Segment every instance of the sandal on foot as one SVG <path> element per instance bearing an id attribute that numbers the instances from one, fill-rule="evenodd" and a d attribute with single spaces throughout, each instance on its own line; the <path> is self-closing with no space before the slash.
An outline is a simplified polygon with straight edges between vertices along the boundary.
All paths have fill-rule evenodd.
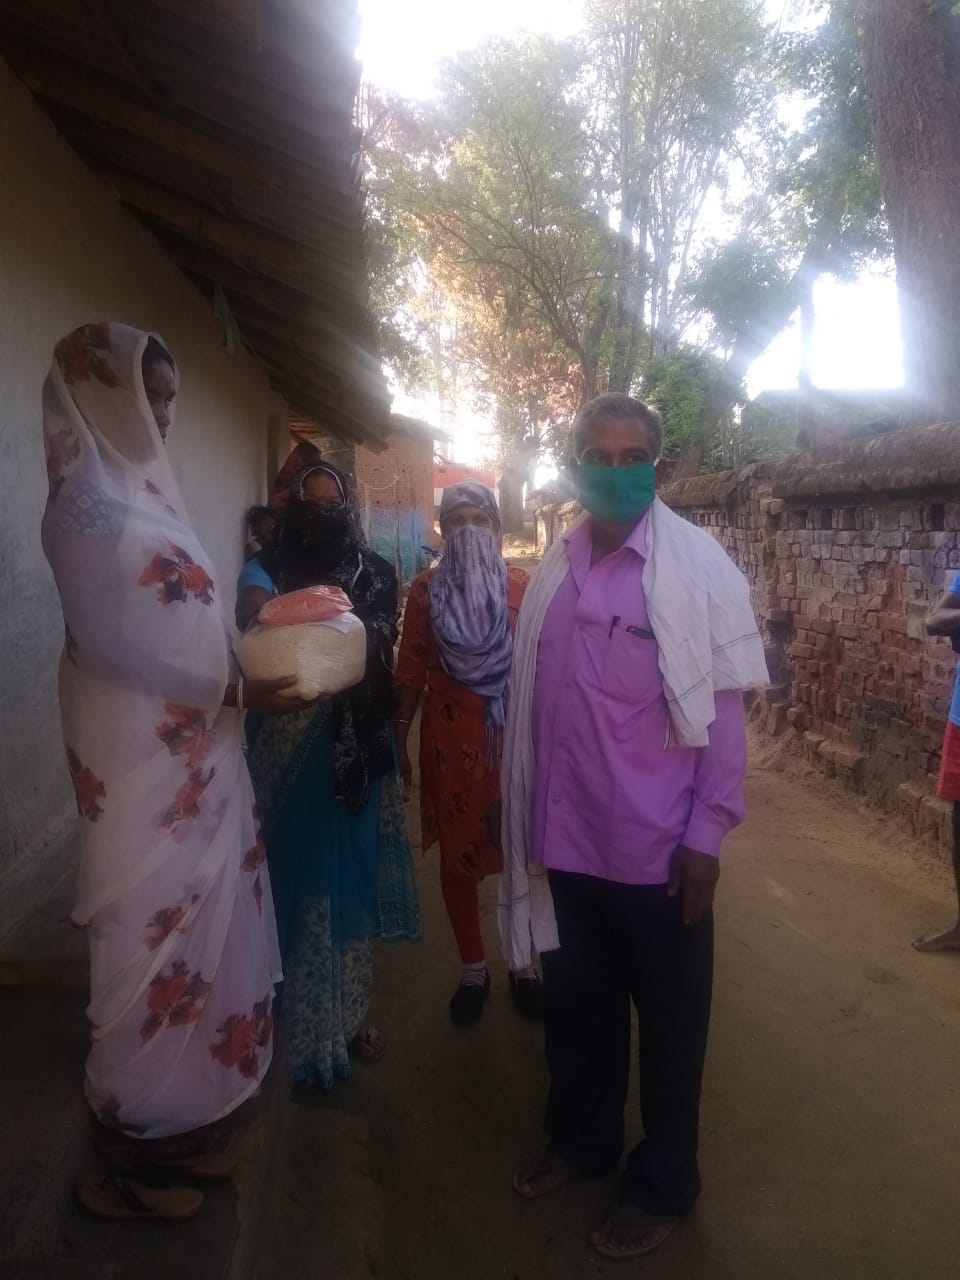
<path id="1" fill-rule="evenodd" d="M 129 1146 L 111 1148 L 101 1144 L 97 1149 L 113 1168 L 127 1174 L 154 1171 L 186 1177 L 200 1181 L 215 1183 L 228 1181 L 239 1166 L 239 1156 L 232 1150 L 186 1153 L 145 1151 Z"/>
<path id="2" fill-rule="evenodd" d="M 82 1207 L 94 1216 L 111 1220 L 150 1220 L 187 1221 L 198 1213 L 204 1202 L 203 1194 L 195 1189 L 177 1187 L 161 1189 L 122 1176 L 87 1174 L 78 1179 L 74 1189 L 76 1198 Z"/>
<path id="3" fill-rule="evenodd" d="M 600 1230 L 591 1234 L 590 1242 L 596 1251 L 606 1258 L 616 1260 L 631 1259 L 651 1253 L 662 1246 L 682 1218 L 654 1214 L 638 1206 L 622 1203 L 615 1206 Z M 617 1235 L 637 1243 L 618 1246 L 610 1238 Z"/>
<path id="4" fill-rule="evenodd" d="M 380 1062 L 385 1055 L 387 1047 L 385 1038 L 380 1031 L 372 1027 L 367 1027 L 356 1036 L 350 1044 L 349 1051 L 351 1055 L 368 1065 L 373 1065 Z"/>
<path id="5" fill-rule="evenodd" d="M 558 1189 L 574 1176 L 574 1168 L 557 1153 L 548 1148 L 532 1160 L 522 1164 L 515 1170 L 512 1181 L 513 1190 L 522 1197 L 529 1200 L 538 1199 Z"/>

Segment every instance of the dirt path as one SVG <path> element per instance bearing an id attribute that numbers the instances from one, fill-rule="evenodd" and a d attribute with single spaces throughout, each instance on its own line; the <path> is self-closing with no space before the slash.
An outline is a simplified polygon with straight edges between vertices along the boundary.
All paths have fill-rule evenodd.
<path id="1" fill-rule="evenodd" d="M 611 1184 L 578 1183 L 537 1204 L 521 1203 L 508 1187 L 513 1164 L 538 1146 L 545 1081 L 539 1029 L 519 1021 L 509 1005 L 502 966 L 495 961 L 496 987 L 481 1025 L 458 1033 L 446 1020 L 446 1003 L 458 972 L 437 886 L 435 856 L 421 866 L 426 939 L 420 948 L 385 949 L 378 965 L 377 1014 L 391 1041 L 388 1059 L 337 1093 L 337 1108 L 367 1117 L 371 1131 L 371 1172 L 382 1190 L 385 1216 L 383 1280 L 575 1280 L 644 1268 L 670 1280 L 829 1280 L 852 1277 L 930 1280 L 955 1276 L 958 1249 L 960 957 L 918 956 L 908 945 L 913 933 L 949 921 L 949 892 L 944 869 L 884 842 L 883 830 L 840 797 L 755 767 L 749 785 L 751 820 L 729 841 L 719 901 L 716 1001 L 703 1111 L 702 1159 L 706 1190 L 696 1213 L 654 1261 L 605 1264 L 584 1241 L 611 1191 Z M 493 955 L 496 926 L 488 893 L 485 924 Z"/>

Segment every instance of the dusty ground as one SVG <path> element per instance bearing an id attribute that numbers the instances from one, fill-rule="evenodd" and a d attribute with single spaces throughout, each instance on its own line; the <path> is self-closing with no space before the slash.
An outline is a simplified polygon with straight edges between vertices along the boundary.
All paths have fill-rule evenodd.
<path id="1" fill-rule="evenodd" d="M 924 858 L 819 779 L 802 783 L 764 767 L 757 759 L 749 779 L 750 820 L 728 843 L 719 895 L 716 1001 L 703 1112 L 704 1196 L 695 1214 L 654 1259 L 616 1264 L 596 1257 L 584 1240 L 612 1192 L 612 1182 L 575 1184 L 534 1205 L 517 1200 L 508 1186 L 515 1161 L 538 1148 L 545 1079 L 538 1028 L 520 1021 L 510 1008 L 502 966 L 494 959 L 495 988 L 483 1022 L 466 1032 L 450 1027 L 445 1010 L 458 970 L 438 890 L 435 852 L 421 862 L 425 941 L 382 949 L 374 1013 L 391 1041 L 387 1059 L 311 1107 L 288 1103 L 284 1088 L 247 1140 L 240 1186 L 212 1189 L 203 1217 L 185 1227 L 100 1225 L 71 1208 L 68 1192 L 75 1173 L 91 1166 L 89 1130 L 79 1089 L 84 1046 L 82 952 L 55 922 L 64 910 L 51 903 L 46 930 L 35 935 L 32 959 L 0 963 L 3 1045 L 0 1049 L 0 1272 L 6 1280 L 144 1280 L 178 1273 L 245 1280 L 355 1280 L 576 1280 L 645 1273 L 675 1280 L 955 1280 L 960 1242 L 957 1078 L 960 1073 L 960 956 L 920 956 L 908 946 L 913 934 L 950 921 L 950 885 L 944 866 Z M 485 918 L 492 957 L 496 955 L 491 892 Z"/>
<path id="2" fill-rule="evenodd" d="M 856 1277 L 926 1280 L 954 1277 L 960 1241 L 957 1079 L 960 1066 L 960 956 L 919 956 L 908 945 L 915 932 L 949 921 L 949 883 L 943 867 L 884 839 L 884 829 L 835 792 L 754 766 L 749 782 L 750 820 L 728 843 L 719 896 L 716 1001 L 703 1110 L 702 1160 L 706 1189 L 696 1213 L 655 1259 L 629 1263 L 603 1262 L 584 1241 L 612 1191 L 611 1183 L 577 1183 L 534 1205 L 521 1202 L 509 1189 L 512 1165 L 538 1147 L 545 1078 L 538 1028 L 519 1021 L 509 1005 L 502 966 L 494 960 L 495 989 L 482 1024 L 463 1032 L 448 1025 L 445 1006 L 456 977 L 455 955 L 440 901 L 435 853 L 421 864 L 426 939 L 420 947 L 384 949 L 378 970 L 377 1014 L 391 1044 L 383 1065 L 359 1073 L 334 1104 L 370 1122 L 370 1170 L 383 1196 L 383 1280 L 572 1280 L 644 1269 L 676 1280 L 827 1280 Z M 485 924 L 493 955 L 495 923 L 488 893 Z"/>

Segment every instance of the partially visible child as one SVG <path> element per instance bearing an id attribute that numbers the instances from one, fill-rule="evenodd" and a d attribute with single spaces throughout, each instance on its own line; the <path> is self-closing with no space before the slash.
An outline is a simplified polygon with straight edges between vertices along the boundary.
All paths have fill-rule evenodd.
<path id="1" fill-rule="evenodd" d="M 247 510 L 246 521 L 248 537 L 245 547 L 244 557 L 247 562 L 259 554 L 270 542 L 276 527 L 276 514 L 267 506 L 252 506 Z"/>

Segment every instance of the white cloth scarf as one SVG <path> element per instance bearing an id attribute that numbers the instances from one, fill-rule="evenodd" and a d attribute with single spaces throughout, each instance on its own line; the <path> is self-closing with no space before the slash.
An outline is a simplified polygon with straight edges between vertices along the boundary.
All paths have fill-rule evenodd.
<path id="1" fill-rule="evenodd" d="M 650 508 L 647 530 L 647 555 L 642 578 L 648 618 L 658 644 L 661 673 L 670 716 L 671 746 L 700 748 L 708 745 L 708 729 L 715 716 L 715 693 L 725 690 L 745 690 L 765 686 L 769 680 L 761 639 L 750 601 L 749 584 L 714 538 L 678 516 L 657 498 Z M 532 724 L 538 648 L 542 627 L 551 602 L 570 571 L 566 542 L 561 539 L 549 550 L 526 593 L 516 627 L 511 701 L 505 733 L 502 767 L 502 829 L 504 868 L 499 887 L 499 923 L 502 946 L 511 971 L 530 965 L 533 954 L 559 948 L 556 919 L 546 869 L 528 861 L 535 775 Z"/>
<path id="2" fill-rule="evenodd" d="M 87 325 L 59 343 L 43 391 L 43 421 L 50 492 L 43 520 L 43 545 L 61 596 L 67 639 L 60 667 L 60 700 L 65 746 L 82 822 L 82 852 L 74 923 L 88 929 L 91 959 L 91 1051 L 87 1063 L 86 1096 L 102 1122 L 143 1139 L 187 1132 L 222 1118 L 257 1090 L 272 1057 L 272 985 L 281 978 L 273 908 L 236 710 L 221 707 L 231 663 L 229 640 L 213 570 L 191 527 L 144 388 L 140 361 L 149 336 L 124 325 Z"/>

